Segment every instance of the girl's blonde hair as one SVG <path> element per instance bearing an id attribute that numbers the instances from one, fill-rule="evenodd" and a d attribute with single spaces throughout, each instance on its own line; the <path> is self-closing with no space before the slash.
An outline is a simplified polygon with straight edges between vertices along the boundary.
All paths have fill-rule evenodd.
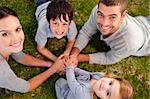
<path id="1" fill-rule="evenodd" d="M 120 92 L 119 90 L 120 99 L 131 99 L 133 94 L 133 89 L 131 85 L 128 81 L 121 78 L 117 76 L 109 74 L 108 74 L 103 77 L 106 77 L 111 78 L 117 80 L 120 84 Z M 93 94 L 92 99 L 101 99 L 101 98 L 97 96 L 95 92 L 93 92 Z"/>

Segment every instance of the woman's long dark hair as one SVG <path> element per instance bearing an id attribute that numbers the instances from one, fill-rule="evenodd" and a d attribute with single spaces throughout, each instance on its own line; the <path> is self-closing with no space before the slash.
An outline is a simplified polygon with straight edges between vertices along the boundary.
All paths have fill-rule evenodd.
<path id="1" fill-rule="evenodd" d="M 0 7 L 0 19 L 7 17 L 10 15 L 11 15 L 18 18 L 19 20 L 19 18 L 16 12 L 11 9 L 8 7 Z"/>

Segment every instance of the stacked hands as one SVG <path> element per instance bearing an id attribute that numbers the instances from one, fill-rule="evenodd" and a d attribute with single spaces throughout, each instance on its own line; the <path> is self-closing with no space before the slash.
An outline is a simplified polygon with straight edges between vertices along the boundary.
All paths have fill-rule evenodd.
<path id="1" fill-rule="evenodd" d="M 57 69 L 57 73 L 61 74 L 59 75 L 64 75 L 65 73 L 66 68 L 65 70 L 65 68 L 69 66 L 76 67 L 77 67 L 78 63 L 78 61 L 77 56 L 73 55 L 69 55 L 71 56 L 63 56 L 57 57 L 59 58 L 55 61 L 54 65 L 55 63 L 58 68 Z"/>

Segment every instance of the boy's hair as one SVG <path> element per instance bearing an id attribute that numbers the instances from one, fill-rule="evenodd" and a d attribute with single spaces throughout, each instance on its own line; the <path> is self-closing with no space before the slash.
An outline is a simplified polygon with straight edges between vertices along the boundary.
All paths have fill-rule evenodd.
<path id="1" fill-rule="evenodd" d="M 50 22 L 50 19 L 55 20 L 57 18 L 59 18 L 61 21 L 61 15 L 63 15 L 63 19 L 66 21 L 68 21 L 67 18 L 67 14 L 69 18 L 69 21 L 73 20 L 73 10 L 70 4 L 64 0 L 52 0 L 50 4 L 49 4 L 47 8 L 47 12 L 46 17 L 48 22 Z"/>
<path id="2" fill-rule="evenodd" d="M 121 12 L 123 13 L 125 11 L 128 1 L 129 0 L 99 0 L 98 4 L 98 8 L 100 4 L 101 3 L 107 6 L 121 6 Z"/>
<path id="3" fill-rule="evenodd" d="M 128 81 L 121 78 L 117 76 L 109 74 L 105 75 L 105 77 L 111 78 L 117 80 L 120 84 L 120 90 L 119 88 L 120 92 L 119 90 L 120 99 L 132 99 L 133 91 L 133 89 L 131 85 Z M 93 95 L 93 99 L 100 99 L 96 94 L 94 91 Z"/>
<path id="4" fill-rule="evenodd" d="M 7 7 L 0 7 L 0 19 L 7 17 L 10 15 L 11 15 L 18 18 L 19 20 L 19 18 L 16 12 L 11 9 Z"/>

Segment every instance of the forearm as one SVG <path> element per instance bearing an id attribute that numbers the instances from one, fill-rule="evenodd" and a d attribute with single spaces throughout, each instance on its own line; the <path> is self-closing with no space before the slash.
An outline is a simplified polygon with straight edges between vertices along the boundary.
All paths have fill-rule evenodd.
<path id="1" fill-rule="evenodd" d="M 63 52 L 66 53 L 70 54 L 70 53 L 74 44 L 75 40 L 72 40 L 67 42 L 66 50 Z"/>
<path id="2" fill-rule="evenodd" d="M 71 55 L 78 56 L 80 52 L 80 49 L 79 49 L 75 47 L 73 47 L 71 53 Z"/>
<path id="3" fill-rule="evenodd" d="M 30 86 L 28 91 L 30 91 L 38 87 L 39 86 L 45 81 L 58 70 L 55 69 L 55 66 L 53 66 L 44 72 L 34 77 L 29 80 L 29 84 Z"/>
<path id="4" fill-rule="evenodd" d="M 118 53 L 113 51 L 109 51 L 107 52 L 100 52 L 92 54 L 89 54 L 89 63 L 92 64 L 99 64 L 103 65 L 114 64 L 123 59 L 124 58 L 128 57 L 129 55 L 129 53 L 125 53 L 119 54 L 119 51 Z"/>
<path id="5" fill-rule="evenodd" d="M 89 62 L 89 54 L 79 54 L 78 57 L 78 62 Z"/>
<path id="6" fill-rule="evenodd" d="M 74 72 L 75 72 L 76 75 L 82 75 L 89 74 L 91 73 L 87 71 L 79 68 L 75 68 Z"/>
<path id="7" fill-rule="evenodd" d="M 22 59 L 21 59 L 20 63 L 25 65 L 32 66 L 45 67 L 50 67 L 52 64 L 52 62 L 48 61 L 46 61 L 39 59 L 27 54 L 26 53 Z"/>
<path id="8" fill-rule="evenodd" d="M 41 48 L 37 50 L 39 51 L 39 52 L 46 57 L 53 61 L 56 61 L 57 57 L 58 56 L 56 56 L 52 53 L 46 48 Z"/>

